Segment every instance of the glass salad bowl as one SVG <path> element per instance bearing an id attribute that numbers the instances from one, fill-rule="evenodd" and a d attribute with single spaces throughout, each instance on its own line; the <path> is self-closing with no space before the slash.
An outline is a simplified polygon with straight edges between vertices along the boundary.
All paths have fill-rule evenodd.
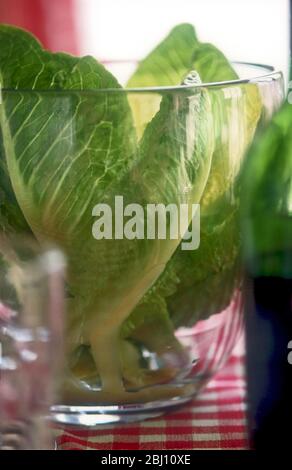
<path id="1" fill-rule="evenodd" d="M 238 178 L 243 158 L 256 130 L 266 124 L 283 99 L 283 79 L 281 74 L 268 67 L 250 64 L 233 64 L 240 78 L 228 81 L 202 83 L 196 72 L 190 72 L 180 86 L 81 89 L 73 86 L 68 90 L 3 89 L 0 108 L 2 139 L 0 143 L 7 164 L 0 167 L 3 196 L 1 210 L 7 227 L 32 233 L 38 241 L 53 240 L 66 254 L 68 262 L 66 281 L 66 364 L 60 389 L 60 400 L 52 409 L 53 419 L 60 423 L 92 426 L 119 421 L 125 422 L 155 416 L 192 398 L 225 362 L 241 332 L 243 321 L 242 309 L 239 223 L 237 219 L 240 194 Z"/>

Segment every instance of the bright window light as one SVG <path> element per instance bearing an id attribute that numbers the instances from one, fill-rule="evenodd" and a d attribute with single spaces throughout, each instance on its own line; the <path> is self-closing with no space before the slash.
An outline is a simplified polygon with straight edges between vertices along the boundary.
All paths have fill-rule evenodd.
<path id="1" fill-rule="evenodd" d="M 76 0 L 76 13 L 79 25 L 80 54 L 91 53 L 99 59 L 138 59 L 144 55 L 164 37 L 172 26 L 181 22 L 189 22 L 194 24 L 201 40 L 215 43 L 230 59 L 268 64 L 284 71 L 287 78 L 288 72 L 289 42 L 289 0 Z"/>

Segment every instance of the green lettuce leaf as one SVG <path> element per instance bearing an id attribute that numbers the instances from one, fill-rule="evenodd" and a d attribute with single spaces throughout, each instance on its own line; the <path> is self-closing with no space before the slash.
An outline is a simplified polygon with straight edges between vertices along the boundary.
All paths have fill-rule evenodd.
<path id="1" fill-rule="evenodd" d="M 0 47 L 0 62 L 1 66 L 0 77 L 0 85 L 2 89 L 52 90 L 90 88 L 116 87 L 117 83 L 113 76 L 104 73 L 104 68 L 91 57 L 86 57 L 81 59 L 60 53 L 54 54 L 44 50 L 41 45 L 33 36 L 18 28 L 9 25 L 0 25 L 0 44 L 4 46 Z M 24 232 L 32 234 L 31 230 L 18 204 L 10 179 L 5 158 L 0 158 L 0 228 L 6 232 Z M 11 115 L 21 106 L 22 113 L 25 106 L 25 98 L 29 106 L 32 101 L 30 97 L 20 93 L 9 97 L 9 104 L 11 108 Z M 34 97 L 37 106 L 35 112 L 38 116 L 39 127 L 43 126 L 47 110 L 45 102 L 37 104 L 38 98 L 36 93 Z M 0 134 L 0 155 L 4 155 L 2 138 Z M 28 141 L 31 137 L 30 129 L 23 128 L 27 131 Z M 4 91 L 4 97 L 8 94 Z M 43 116 L 41 112 L 43 106 Z"/>
<path id="2" fill-rule="evenodd" d="M 140 62 L 138 67 L 127 83 L 127 87 L 143 87 L 168 86 L 180 84 L 184 76 L 191 70 L 191 66 L 193 59 L 194 49 L 199 43 L 193 26 L 189 24 L 180 24 L 172 29 L 166 38 L 144 59 Z"/>
<path id="3" fill-rule="evenodd" d="M 191 65 L 192 61 L 193 52 L 198 43 L 197 37 L 193 26 L 189 24 L 182 24 L 173 28 L 167 37 L 143 60 L 139 64 L 136 70 L 127 83 L 128 88 L 167 86 L 178 85 L 182 82 L 184 78 L 192 69 Z M 143 106 L 141 106 L 141 99 L 139 95 L 132 93 L 129 96 L 129 102 L 131 106 L 139 139 L 143 134 L 145 127 L 159 110 L 161 95 L 152 93 L 147 96 L 147 102 L 143 100 Z"/>
<path id="4" fill-rule="evenodd" d="M 236 182 L 242 159 L 255 131 L 260 117 L 262 106 L 258 90 L 255 84 L 240 85 L 231 90 L 233 100 L 228 100 L 223 87 L 209 89 L 214 124 L 215 146 L 212 158 L 211 170 L 201 202 L 201 244 L 198 250 L 184 253 L 179 246 L 159 280 L 152 288 L 151 292 L 141 301 L 124 326 L 124 334 L 135 338 L 138 330 L 141 339 L 143 321 L 145 331 L 144 340 L 151 346 L 151 337 L 147 323 L 151 317 L 151 311 L 156 311 L 152 304 L 163 305 L 165 330 L 171 328 L 166 320 L 169 314 L 176 327 L 184 325 L 192 325 L 198 320 L 220 311 L 228 305 L 238 282 L 238 267 L 239 239 L 237 213 L 238 207 L 238 199 L 235 195 Z M 182 24 L 174 28 L 169 34 L 140 64 L 128 83 L 130 87 L 176 85 L 191 70 L 198 72 L 203 82 L 208 83 L 235 80 L 239 77 L 222 52 L 209 43 L 200 43 L 192 25 Z M 144 116 L 145 109 L 140 110 L 134 97 L 130 102 L 135 120 L 142 129 L 149 115 L 156 112 L 157 102 L 151 101 Z M 215 292 L 212 288 L 216 288 L 215 302 L 206 302 L 207 292 Z M 157 327 L 163 320 L 156 316 Z M 164 290 L 169 284 L 173 287 L 169 291 Z M 225 139 L 221 133 L 225 128 Z"/>
<path id="5" fill-rule="evenodd" d="M 40 241 L 48 239 L 60 245 L 68 256 L 68 288 L 70 295 L 68 310 L 68 339 L 71 348 L 83 341 L 83 327 L 89 317 L 88 312 L 104 283 L 109 282 L 111 274 L 106 268 L 107 259 L 102 259 L 92 235 L 92 209 L 96 203 L 102 201 L 105 193 L 112 184 L 126 174 L 136 153 L 136 137 L 127 98 L 124 93 L 91 93 L 90 89 L 119 88 L 116 79 L 91 57 L 75 58 L 65 54 L 52 54 L 42 49 L 38 42 L 29 34 L 9 26 L 0 26 L 0 81 L 3 87 L 0 113 L 2 140 L 1 165 L 8 190 L 2 185 L 2 190 L 6 190 L 7 198 L 12 192 L 24 217 L 34 234 Z M 75 90 L 88 90 L 82 94 Z M 110 260 L 114 268 L 115 257 Z"/>

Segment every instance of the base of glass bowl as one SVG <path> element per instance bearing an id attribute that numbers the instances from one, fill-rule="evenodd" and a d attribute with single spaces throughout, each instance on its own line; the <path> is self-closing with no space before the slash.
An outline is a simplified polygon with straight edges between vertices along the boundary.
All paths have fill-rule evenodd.
<path id="1" fill-rule="evenodd" d="M 170 411 L 187 403 L 193 399 L 194 395 L 192 395 L 147 403 L 141 403 L 125 405 L 107 406 L 79 406 L 59 405 L 51 407 L 51 414 L 50 419 L 53 423 L 64 426 L 73 426 L 90 427 L 91 429 L 98 428 L 102 425 L 120 423 L 124 424 L 142 421 L 152 418 L 156 418 Z"/>
<path id="2" fill-rule="evenodd" d="M 193 328 L 178 328 L 176 335 L 184 349 L 188 353 L 189 361 L 188 367 L 182 368 L 172 381 L 143 388 L 129 393 L 122 402 L 113 398 L 112 402 L 104 402 L 104 394 L 98 403 L 97 395 L 93 396 L 87 395 L 85 388 L 83 397 L 71 395 L 64 398 L 63 403 L 52 406 L 50 420 L 54 423 L 63 426 L 78 426 L 96 428 L 106 424 L 139 422 L 146 419 L 158 417 L 174 409 L 187 403 L 195 397 L 225 363 L 234 347 L 243 329 L 243 311 L 242 296 L 240 291 L 236 291 L 229 305 L 225 310 L 197 323 Z"/>

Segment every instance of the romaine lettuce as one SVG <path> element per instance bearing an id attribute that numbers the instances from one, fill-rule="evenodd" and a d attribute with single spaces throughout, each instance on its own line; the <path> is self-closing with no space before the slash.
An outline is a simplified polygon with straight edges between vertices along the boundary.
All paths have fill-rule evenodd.
<path id="1" fill-rule="evenodd" d="M 5 209 L 11 200 L 17 216 L 13 224 L 15 231 L 20 223 L 24 231 L 33 233 L 40 243 L 47 240 L 53 241 L 62 247 L 68 258 L 67 348 L 72 358 L 77 351 L 80 363 L 86 351 L 95 367 L 105 393 L 113 393 L 120 398 L 124 390 L 123 379 L 136 380 L 131 386 L 143 385 L 143 375 L 139 369 L 139 349 L 120 337 L 121 326 L 144 295 L 156 281 L 179 244 L 180 240 L 101 240 L 98 244 L 92 235 L 92 209 L 98 201 L 113 204 L 115 195 L 122 195 L 127 203 L 197 203 L 201 200 L 209 175 L 214 145 L 213 121 L 209 93 L 203 88 L 176 94 L 171 92 L 164 94 L 159 110 L 147 127 L 138 145 L 127 97 L 113 76 L 92 57 L 77 58 L 64 54 L 50 54 L 29 34 L 10 26 L 0 26 L 0 79 L 3 89 L 0 109 L 2 189 L 5 193 Z M 157 324 L 168 325 L 166 336 L 176 343 L 170 320 L 163 309 L 156 309 Z M 0 221 L 4 230 L 10 229 L 4 216 Z M 107 88 L 116 88 L 117 92 L 106 92 Z"/>
<path id="2" fill-rule="evenodd" d="M 77 58 L 66 54 L 46 51 L 29 33 L 10 26 L 0 25 L 0 79 L 2 90 L 2 102 L 0 106 L 0 227 L 7 235 L 22 232 L 35 237 L 40 243 L 49 240 L 59 244 L 68 257 L 67 292 L 67 323 L 66 340 L 69 367 L 80 380 L 103 387 L 107 400 L 124 399 L 124 387 L 135 388 L 170 379 L 184 364 L 186 356 L 175 336 L 175 328 L 195 324 L 197 320 L 222 310 L 228 305 L 237 283 L 239 240 L 237 217 L 238 197 L 235 191 L 237 176 L 243 154 L 251 140 L 261 113 L 261 101 L 256 85 L 248 84 L 232 88 L 238 99 L 226 99 L 224 88 L 197 87 L 157 92 L 141 110 L 140 96 L 133 92 L 125 93 L 113 75 L 92 57 Z M 116 194 L 123 196 L 126 204 L 137 203 L 144 207 L 150 203 L 201 203 L 201 245 L 198 251 L 181 251 L 179 240 L 95 240 L 92 235 L 92 208 L 101 202 L 113 205 Z M 222 53 L 212 45 L 200 43 L 192 25 L 184 24 L 174 28 L 163 42 L 141 62 L 128 83 L 129 87 L 169 86 L 184 83 L 198 85 L 199 76 L 204 83 L 237 79 L 237 74 Z M 159 371 L 148 371 L 143 363 L 142 348 L 154 353 L 166 364 Z"/>

